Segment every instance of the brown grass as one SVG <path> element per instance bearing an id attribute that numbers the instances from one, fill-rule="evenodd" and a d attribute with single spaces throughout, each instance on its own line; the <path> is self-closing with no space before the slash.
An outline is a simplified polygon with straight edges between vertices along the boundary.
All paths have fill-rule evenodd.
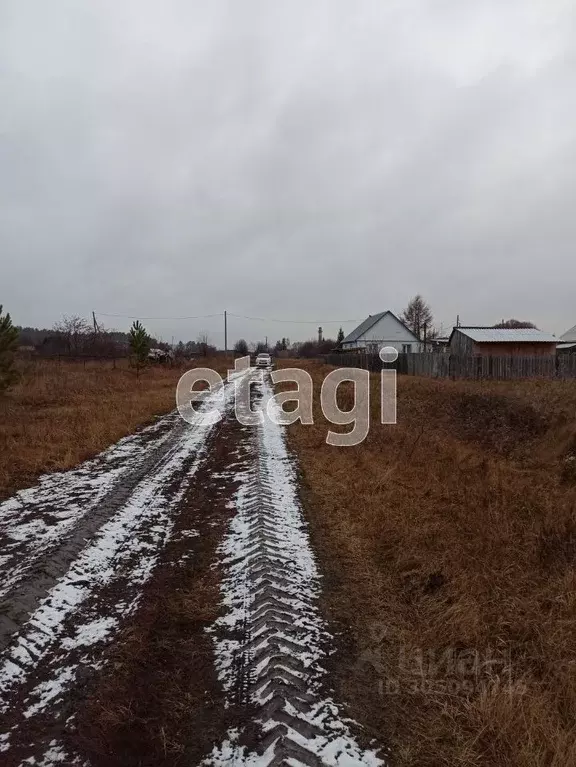
<path id="1" fill-rule="evenodd" d="M 153 366 L 143 372 L 138 380 L 126 361 L 120 361 L 114 369 L 111 362 L 76 362 L 37 360 L 21 363 L 22 379 L 8 395 L 0 397 L 0 498 L 31 483 L 42 472 L 67 469 L 88 458 L 174 407 L 176 382 L 186 367 L 207 365 L 223 372 L 227 366 L 222 358 L 197 360 L 182 367 Z"/>
<path id="2" fill-rule="evenodd" d="M 378 377 L 373 377 L 373 421 L 369 437 L 356 448 L 334 448 L 325 444 L 327 425 L 316 407 L 314 426 L 291 426 L 291 442 L 299 455 L 304 477 L 304 493 L 315 545 L 325 577 L 324 607 L 333 624 L 342 628 L 340 654 L 332 661 L 339 695 L 350 703 L 352 715 L 392 748 L 393 764 L 405 766 L 562 767 L 576 764 L 576 485 L 570 457 L 576 453 L 576 386 L 563 382 L 475 383 L 400 378 L 399 411 L 397 426 L 381 426 L 378 421 Z M 317 389 L 328 368 L 310 365 Z"/>

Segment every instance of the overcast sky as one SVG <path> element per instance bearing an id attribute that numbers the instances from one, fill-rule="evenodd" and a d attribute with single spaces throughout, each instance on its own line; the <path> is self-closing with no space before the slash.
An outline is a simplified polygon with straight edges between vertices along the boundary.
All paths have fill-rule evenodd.
<path id="1" fill-rule="evenodd" d="M 459 314 L 463 324 L 490 324 L 513 315 L 559 335 L 576 323 L 576 14 L 574 2 L 559 0 L 231 0 L 0 0 L 0 299 L 19 325 L 51 326 L 63 313 L 89 315 L 94 308 L 107 327 L 128 328 L 129 319 L 104 317 L 103 313 L 156 317 L 207 315 L 224 311 L 271 319 L 322 321 L 326 335 L 336 335 L 340 322 L 388 309 L 400 311 L 417 291 L 430 302 L 437 322 L 447 330 Z M 313 337 L 317 326 L 230 318 L 230 338 Z M 146 326 L 160 337 L 194 339 L 204 329 L 219 346 L 223 341 L 221 317 L 189 320 L 149 320 Z"/>

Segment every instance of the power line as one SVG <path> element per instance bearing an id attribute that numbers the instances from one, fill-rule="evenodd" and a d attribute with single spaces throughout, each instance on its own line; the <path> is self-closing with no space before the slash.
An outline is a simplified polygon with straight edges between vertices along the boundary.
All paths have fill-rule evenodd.
<path id="1" fill-rule="evenodd" d="M 267 322 L 278 323 L 301 324 L 342 324 L 352 322 L 360 322 L 363 320 L 355 319 L 329 320 L 293 320 L 275 319 L 249 316 L 228 312 L 228 316 L 232 316 L 245 319 Z"/>
<path id="2" fill-rule="evenodd" d="M 206 315 L 171 317 L 152 317 L 117 314 L 98 312 L 96 313 L 101 316 L 130 319 L 148 320 L 179 320 L 200 319 L 216 317 L 222 317 L 222 312 Z"/>
<path id="3" fill-rule="evenodd" d="M 226 316 L 264 322 L 291 324 L 343 324 L 353 322 L 357 323 L 363 321 L 360 319 L 352 319 L 330 320 L 321 319 L 317 320 L 293 320 L 256 317 L 228 312 Z M 159 320 L 181 320 L 202 319 L 218 317 L 222 317 L 226 312 L 221 312 L 212 314 L 191 316 L 155 317 L 118 314 L 101 312 L 96 312 L 99 316 L 130 319 L 137 319 L 150 321 Z"/>

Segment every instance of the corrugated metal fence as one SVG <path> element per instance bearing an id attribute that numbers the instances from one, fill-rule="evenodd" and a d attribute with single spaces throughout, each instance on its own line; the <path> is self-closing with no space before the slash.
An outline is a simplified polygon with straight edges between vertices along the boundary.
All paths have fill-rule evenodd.
<path id="1" fill-rule="evenodd" d="M 525 378 L 576 378 L 576 354 L 560 354 L 556 356 L 524 357 L 517 356 L 495 357 L 484 356 L 470 357 L 462 357 L 446 353 L 425 353 L 399 354 L 397 361 L 393 363 L 383 363 L 377 354 L 360 353 L 328 354 L 324 359 L 328 364 L 344 367 L 357 367 L 376 372 L 384 368 L 394 368 L 401 374 L 447 378 L 495 379 L 501 380 Z"/>

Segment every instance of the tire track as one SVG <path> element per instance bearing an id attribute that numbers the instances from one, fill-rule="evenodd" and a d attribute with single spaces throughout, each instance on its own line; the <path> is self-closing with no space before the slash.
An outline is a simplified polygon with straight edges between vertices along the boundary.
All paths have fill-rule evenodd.
<path id="1" fill-rule="evenodd" d="M 191 427 L 174 412 L 165 417 L 157 424 L 133 438 L 127 438 L 78 470 L 62 474 L 62 483 L 71 485 L 72 498 L 68 488 L 63 500 L 59 500 L 58 477 L 48 477 L 46 483 L 51 490 L 50 507 L 67 516 L 53 531 L 49 528 L 35 541 L 35 530 L 26 530 L 27 524 L 21 525 L 18 533 L 13 511 L 4 522 L 4 535 L 27 536 L 22 544 L 2 547 L 5 555 L 0 574 L 4 574 L 4 581 L 0 587 L 0 653 L 7 647 L 14 636 L 98 531 L 124 507 L 141 483 L 162 470 L 178 452 L 189 437 Z M 47 514 L 46 491 L 42 487 L 19 494 L 30 499 L 20 512 L 26 516 Z M 87 496 L 83 504 L 78 506 L 73 496 L 74 491 Z M 3 507 L 22 506 L 11 500 L 0 506 L 0 519 Z M 86 476 L 91 477 L 85 488 L 77 485 L 78 477 L 86 484 Z M 111 487 L 102 493 L 98 492 L 98 484 Z M 200 435 L 211 431 L 200 425 Z"/>
<path id="2" fill-rule="evenodd" d="M 49 734 L 65 712 L 69 713 L 73 688 L 90 671 L 98 668 L 103 647 L 113 638 L 125 617 L 137 608 L 143 584 L 148 580 L 173 527 L 173 520 L 188 482 L 204 458 L 214 425 L 203 421 L 200 416 L 194 424 L 178 423 L 161 457 L 148 456 L 136 473 L 140 480 L 114 497 L 115 503 L 94 522 L 90 519 L 83 521 L 100 527 L 88 540 L 74 539 L 74 546 L 67 540 L 46 579 L 31 596 L 23 593 L 29 601 L 22 606 L 9 604 L 15 615 L 20 608 L 22 625 L 15 624 L 13 641 L 0 659 L 0 708 L 6 728 L 0 734 L 0 751 L 6 764 L 20 764 L 23 753 L 33 756 L 43 749 L 46 764 L 56 763 L 60 757 L 49 760 Z M 222 414 L 231 406 L 233 386 L 209 396 L 200 410 L 218 409 Z M 22 588 L 30 588 L 31 581 L 26 580 Z M 36 606 L 28 611 L 24 609 L 35 602 Z"/>
<path id="3" fill-rule="evenodd" d="M 231 701 L 241 702 L 252 712 L 261 733 L 257 745 L 241 731 L 230 732 L 226 741 L 205 760 L 206 765 L 306 765 L 313 767 L 324 765 L 380 765 L 384 762 L 373 749 L 362 749 L 351 733 L 351 727 L 358 731 L 358 727 L 341 717 L 338 707 L 326 692 L 326 675 L 322 662 L 330 651 L 331 638 L 317 610 L 320 584 L 298 498 L 296 470 L 287 450 L 282 426 L 265 417 L 253 438 L 253 466 L 241 476 L 242 484 L 236 496 L 237 513 L 222 549 L 227 575 L 222 584 L 223 599 L 230 611 L 214 626 L 217 670 Z M 267 381 L 261 381 L 260 388 L 260 407 L 263 411 L 273 391 Z"/>
<path id="4" fill-rule="evenodd" d="M 0 651 L 5 649 L 13 636 L 23 625 L 85 547 L 87 542 L 125 505 L 140 483 L 150 474 L 161 470 L 178 449 L 186 430 L 178 422 L 165 442 L 157 446 L 134 468 L 121 475 L 95 508 L 78 519 L 65 537 L 53 547 L 45 547 L 35 552 L 27 561 L 19 574 L 18 582 L 7 591 L 0 602 Z"/>
<path id="5" fill-rule="evenodd" d="M 113 646 L 106 650 L 106 665 L 81 688 L 81 699 L 75 707 L 76 718 L 59 739 L 67 743 L 69 753 L 78 753 L 91 767 L 173 767 L 177 765 L 196 765 L 225 734 L 228 729 L 243 725 L 245 718 L 244 707 L 224 706 L 224 695 L 214 669 L 212 638 L 205 630 L 220 614 L 219 602 L 220 570 L 215 564 L 219 547 L 235 512 L 231 503 L 238 486 L 237 477 L 252 459 L 248 451 L 250 428 L 239 424 L 230 411 L 216 429 L 205 457 L 187 485 L 183 498 L 173 516 L 173 530 L 142 593 L 138 609 L 123 623 Z"/>
<path id="6" fill-rule="evenodd" d="M 202 763 L 216 765 L 376 767 L 384 761 L 362 735 L 359 727 L 344 717 L 330 694 L 324 665 L 333 643 L 317 608 L 321 585 L 298 498 L 298 477 L 285 443 L 284 426 L 265 418 L 257 427 L 239 429 L 242 460 L 224 459 L 219 442 L 215 461 L 212 425 L 178 424 L 144 455 L 141 465 L 130 464 L 121 474 L 126 486 L 116 484 L 78 520 L 59 546 L 39 554 L 34 551 L 21 580 L 10 592 L 5 628 L 12 637 L 0 663 L 0 712 L 4 712 L 6 728 L 0 734 L 0 751 L 5 764 L 89 764 L 61 733 L 73 732 L 77 706 L 75 692 L 103 666 L 105 649 L 141 604 L 142 588 L 157 566 L 159 553 L 170 541 L 190 478 L 202 464 L 217 484 L 221 465 L 236 499 L 226 503 L 232 514 L 221 549 L 223 613 L 210 630 L 216 647 L 215 666 L 232 716 L 218 716 L 221 725 L 207 742 L 224 739 Z M 269 381 L 258 370 L 248 374 L 253 384 L 253 405 L 262 412 L 273 394 Z M 220 401 L 206 404 L 231 415 L 233 386 L 228 385 Z M 207 503 L 225 503 L 209 495 L 203 495 Z M 207 468 L 208 444 L 212 458 Z"/>
<path id="7" fill-rule="evenodd" d="M 5 595 L 31 568 L 34 562 L 48 551 L 52 551 L 88 513 L 98 508 L 108 492 L 117 486 L 134 471 L 148 454 L 159 451 L 178 425 L 177 414 L 171 413 L 139 432 L 124 438 L 93 459 L 83 463 L 75 469 L 43 475 L 35 486 L 20 491 L 0 504 L 0 548 L 2 552 L 0 559 L 0 596 Z"/>

